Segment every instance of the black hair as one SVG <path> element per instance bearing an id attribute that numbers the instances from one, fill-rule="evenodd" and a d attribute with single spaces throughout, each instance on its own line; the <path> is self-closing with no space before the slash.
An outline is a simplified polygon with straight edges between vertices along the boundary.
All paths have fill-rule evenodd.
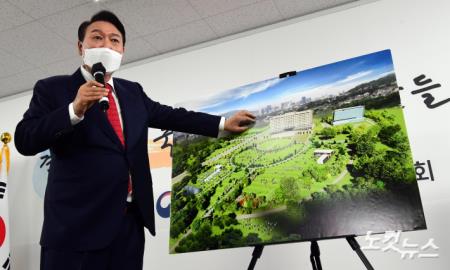
<path id="1" fill-rule="evenodd" d="M 83 41 L 85 36 L 87 27 L 91 24 L 97 21 L 103 21 L 108 22 L 115 26 L 118 29 L 122 36 L 123 41 L 123 45 L 125 45 L 126 38 L 125 34 L 125 30 L 124 26 L 119 19 L 115 14 L 111 12 L 106 10 L 103 10 L 93 15 L 89 21 L 85 21 L 81 23 L 78 29 L 78 39 L 81 43 Z"/>

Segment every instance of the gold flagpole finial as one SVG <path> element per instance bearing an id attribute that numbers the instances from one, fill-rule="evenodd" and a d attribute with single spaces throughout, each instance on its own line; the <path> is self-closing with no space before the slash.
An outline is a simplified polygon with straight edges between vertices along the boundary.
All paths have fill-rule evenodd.
<path id="1" fill-rule="evenodd" d="M 4 144 L 8 144 L 11 140 L 11 134 L 7 132 L 3 132 L 5 133 L 2 133 L 0 139 Z"/>
<path id="2" fill-rule="evenodd" d="M 0 150 L 0 170 L 1 172 L 3 165 L 2 167 L 3 161 L 3 156 L 5 156 L 6 160 L 6 170 L 8 173 L 10 166 L 10 155 L 9 148 L 7 144 L 11 141 L 11 137 L 10 133 L 6 132 L 5 132 L 1 134 L 0 139 L 4 144 L 2 148 Z"/>

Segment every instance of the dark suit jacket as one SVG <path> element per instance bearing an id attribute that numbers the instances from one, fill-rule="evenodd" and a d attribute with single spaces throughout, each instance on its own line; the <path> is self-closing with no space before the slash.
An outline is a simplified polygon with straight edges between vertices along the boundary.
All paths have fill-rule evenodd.
<path id="1" fill-rule="evenodd" d="M 68 106 L 74 99 L 80 86 L 85 82 L 79 69 L 73 75 L 52 77 L 38 81 L 35 86 L 30 105 L 23 118 L 17 125 L 15 135 L 15 146 L 22 155 L 34 155 L 47 149 L 52 153 L 44 204 L 44 223 L 40 242 L 42 246 L 65 250 L 91 250 L 106 247 L 115 238 L 125 214 L 128 179 L 130 173 L 133 181 L 133 199 L 138 205 L 146 228 L 154 235 L 155 229 L 152 184 L 147 148 L 148 136 L 148 127 L 199 134 L 213 137 L 217 136 L 220 117 L 162 105 L 148 98 L 138 83 L 120 79 L 114 79 L 114 84 L 122 112 L 126 148 L 122 146 L 105 115 L 96 104 L 86 112 L 85 119 L 75 126 L 71 125 Z"/>

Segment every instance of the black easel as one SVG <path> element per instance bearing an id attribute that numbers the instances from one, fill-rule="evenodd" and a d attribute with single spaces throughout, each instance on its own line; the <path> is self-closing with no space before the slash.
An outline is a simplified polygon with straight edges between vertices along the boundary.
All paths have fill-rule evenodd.
<path id="1" fill-rule="evenodd" d="M 315 241 L 311 241 L 311 245 L 310 249 L 311 253 L 310 256 L 310 260 L 313 270 L 322 270 L 321 262 L 320 257 L 320 250 L 317 241 L 313 240 Z"/>
<path id="2" fill-rule="evenodd" d="M 356 239 L 355 236 L 347 236 L 346 239 L 349 244 L 351 247 L 357 254 L 365 266 L 367 270 L 374 270 L 373 266 L 370 263 L 365 255 L 362 251 L 359 244 Z M 311 252 L 310 259 L 312 266 L 313 270 L 322 270 L 322 268 L 320 258 L 320 250 L 318 244 L 316 240 L 312 241 L 311 242 Z"/>
<path id="3" fill-rule="evenodd" d="M 359 257 L 365 266 L 367 270 L 374 270 L 373 266 L 370 263 L 367 258 L 362 251 L 359 244 L 356 239 L 355 236 L 349 236 L 345 238 L 353 250 L 357 253 Z"/>
<path id="4" fill-rule="evenodd" d="M 362 251 L 359 244 L 354 236 L 349 236 L 345 238 L 351 247 L 357 254 L 365 266 L 366 270 L 374 270 L 373 266 L 370 263 L 367 258 Z M 322 267 L 320 257 L 320 251 L 319 246 L 317 240 L 312 240 L 310 250 L 311 250 L 310 259 L 313 270 L 322 270 Z M 254 270 L 257 260 L 261 257 L 264 246 L 262 245 L 255 245 L 252 255 L 252 258 L 247 270 Z"/>
<path id="5" fill-rule="evenodd" d="M 256 264 L 256 262 L 261 256 L 264 246 L 262 245 L 256 245 L 252 253 L 252 258 L 250 263 L 248 267 L 248 270 L 253 270 Z"/>

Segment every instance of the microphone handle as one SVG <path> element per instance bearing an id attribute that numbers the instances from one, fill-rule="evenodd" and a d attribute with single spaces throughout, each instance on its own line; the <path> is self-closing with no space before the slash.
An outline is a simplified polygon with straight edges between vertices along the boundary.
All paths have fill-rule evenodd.
<path id="1" fill-rule="evenodd" d="M 99 100 L 99 104 L 102 111 L 106 112 L 109 108 L 109 101 L 107 97 L 103 97 Z"/>
<path id="2" fill-rule="evenodd" d="M 107 97 L 103 97 L 99 100 L 99 104 L 102 111 L 105 112 L 109 109 L 109 100 Z M 97 73 L 98 72 L 94 73 L 94 77 L 96 81 L 104 85 L 105 85 L 104 76 L 104 74 L 99 72 Z"/>

